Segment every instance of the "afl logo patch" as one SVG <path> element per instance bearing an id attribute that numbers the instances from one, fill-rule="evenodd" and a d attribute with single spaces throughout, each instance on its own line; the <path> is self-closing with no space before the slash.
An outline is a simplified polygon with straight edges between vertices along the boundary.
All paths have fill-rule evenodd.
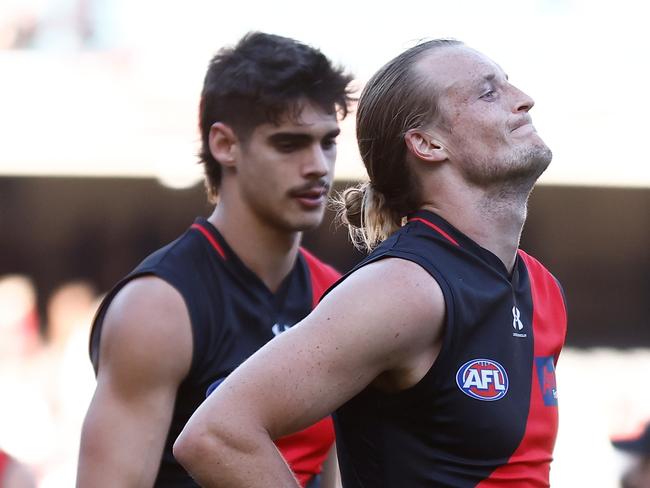
<path id="1" fill-rule="evenodd" d="M 459 388 L 467 395 L 473 398 L 484 401 L 494 401 L 502 398 L 507 394 L 509 382 L 505 368 L 495 361 L 487 359 L 473 359 L 461 366 L 456 375 L 456 381 Z"/>

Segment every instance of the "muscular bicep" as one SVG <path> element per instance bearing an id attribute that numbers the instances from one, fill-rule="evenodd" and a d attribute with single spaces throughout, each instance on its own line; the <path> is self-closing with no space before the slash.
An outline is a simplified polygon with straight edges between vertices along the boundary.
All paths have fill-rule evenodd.
<path id="1" fill-rule="evenodd" d="M 79 486 L 101 486 L 105 483 L 112 486 L 151 486 L 154 482 L 172 416 L 177 388 L 189 370 L 192 354 L 192 335 L 187 310 L 181 297 L 170 285 L 156 278 L 142 278 L 128 284 L 116 297 L 106 313 L 101 335 L 97 386 L 84 423 L 81 442 L 78 482 Z"/>
<path id="2" fill-rule="evenodd" d="M 312 313 L 297 326 L 273 340 L 237 369 L 197 411 L 192 422 L 221 428 L 220 421 L 225 413 L 234 422 L 252 422 L 267 430 L 274 438 L 302 428 L 325 416 L 384 374 L 393 375 L 395 384 L 410 376 L 400 387 L 409 387 L 409 383 L 419 379 L 413 370 L 428 362 L 427 370 L 433 362 L 444 315 L 444 301 L 439 286 L 422 268 L 410 262 L 397 259 L 387 259 L 367 266 L 352 275 L 325 297 Z"/>

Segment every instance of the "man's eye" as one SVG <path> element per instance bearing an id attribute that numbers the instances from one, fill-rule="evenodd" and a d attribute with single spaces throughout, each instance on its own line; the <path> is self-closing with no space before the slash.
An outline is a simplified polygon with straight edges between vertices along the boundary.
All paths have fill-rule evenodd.
<path id="1" fill-rule="evenodd" d="M 496 95 L 496 91 L 494 90 L 490 90 L 486 92 L 479 98 L 484 99 L 486 99 L 491 100 L 489 99 L 494 99 Z"/>
<path id="2" fill-rule="evenodd" d="M 276 148 L 281 152 L 292 152 L 296 150 L 298 146 L 295 143 L 291 142 L 280 142 L 276 144 Z"/>
<path id="3" fill-rule="evenodd" d="M 323 149 L 330 149 L 336 146 L 337 142 L 335 138 L 330 138 L 332 139 L 326 139 L 322 141 L 321 145 Z"/>

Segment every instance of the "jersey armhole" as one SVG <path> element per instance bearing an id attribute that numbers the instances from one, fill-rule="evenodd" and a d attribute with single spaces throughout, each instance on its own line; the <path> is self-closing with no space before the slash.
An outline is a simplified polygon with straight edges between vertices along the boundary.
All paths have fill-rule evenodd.
<path id="1" fill-rule="evenodd" d="M 179 287 L 174 284 L 174 280 L 165 274 L 155 270 L 149 269 L 127 276 L 117 283 L 103 299 L 92 321 L 90 336 L 89 352 L 95 375 L 97 375 L 99 366 L 100 343 L 104 319 L 110 305 L 118 293 L 129 283 L 137 279 L 145 277 L 155 277 L 162 280 L 177 291 L 183 300 L 190 322 L 190 326 L 192 337 L 192 355 L 190 368 L 187 377 L 191 376 L 195 369 L 198 362 L 197 345 L 197 333 L 195 325 L 197 318 L 193 312 L 193 307 L 190 306 L 189 298 Z"/>
<path id="2" fill-rule="evenodd" d="M 455 332 L 454 321 L 454 300 L 451 288 L 444 277 L 431 262 L 418 255 L 401 250 L 390 249 L 374 258 L 364 262 L 364 265 L 373 262 L 388 258 L 396 258 L 411 261 L 424 269 L 436 282 L 439 286 L 442 292 L 445 304 L 444 325 L 441 348 L 437 357 L 429 369 L 417 383 L 409 388 L 392 394 L 384 394 L 385 397 L 403 398 L 419 394 L 421 390 L 429 390 L 431 382 L 437 382 L 436 374 L 438 370 L 443 369 L 449 355 L 453 346 L 453 336 Z"/>

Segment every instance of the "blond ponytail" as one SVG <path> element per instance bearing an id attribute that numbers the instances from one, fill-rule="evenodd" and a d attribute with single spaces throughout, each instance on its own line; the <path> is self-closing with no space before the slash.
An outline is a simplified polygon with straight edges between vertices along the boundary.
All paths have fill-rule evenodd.
<path id="1" fill-rule="evenodd" d="M 337 213 L 337 220 L 347 226 L 351 241 L 357 249 L 364 251 L 370 251 L 394 232 L 400 227 L 402 219 L 389 209 L 383 195 L 375 190 L 370 183 L 366 182 L 357 186 L 346 189 L 334 198 L 333 203 Z"/>
<path id="2" fill-rule="evenodd" d="M 415 67 L 431 50 L 461 45 L 458 41 L 447 39 L 436 39 L 419 44 L 397 56 L 378 71 L 365 86 L 359 100 L 356 117 L 356 128 L 359 150 L 370 181 L 346 190 L 333 201 L 340 221 L 347 225 L 352 242 L 360 250 L 371 250 L 402 226 L 403 218 L 418 209 L 422 203 L 420 182 L 409 164 L 404 136 L 411 129 L 422 127 L 437 117 L 438 111 L 435 87 Z"/>

